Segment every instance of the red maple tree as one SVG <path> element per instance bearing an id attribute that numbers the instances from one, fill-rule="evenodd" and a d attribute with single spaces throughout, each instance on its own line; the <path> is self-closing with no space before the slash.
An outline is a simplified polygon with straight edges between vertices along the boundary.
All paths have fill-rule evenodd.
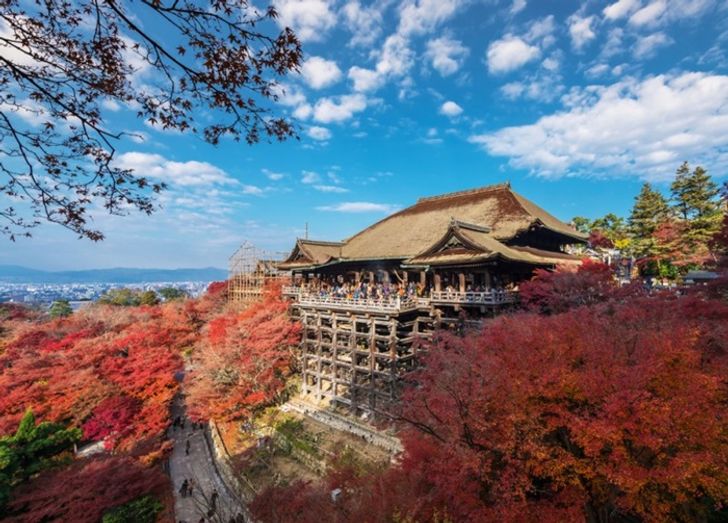
<path id="1" fill-rule="evenodd" d="M 300 326 L 287 316 L 288 304 L 281 296 L 280 285 L 272 284 L 265 289 L 263 300 L 241 311 L 226 311 L 210 319 L 195 350 L 195 370 L 191 372 L 186 387 L 189 414 L 195 419 L 214 419 L 222 421 L 245 418 L 258 408 L 271 402 L 285 389 L 287 377 L 291 374 L 292 349 L 299 341 Z"/>

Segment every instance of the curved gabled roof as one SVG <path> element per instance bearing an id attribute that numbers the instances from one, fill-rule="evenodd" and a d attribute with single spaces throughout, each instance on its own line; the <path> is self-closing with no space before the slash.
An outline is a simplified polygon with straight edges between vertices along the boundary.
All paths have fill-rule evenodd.
<path id="1" fill-rule="evenodd" d="M 341 257 L 341 248 L 343 244 L 340 242 L 331 242 L 302 239 L 298 238 L 293 250 L 286 260 L 278 264 L 278 268 L 285 270 L 294 269 L 312 266 L 319 266 Z"/>
<path id="2" fill-rule="evenodd" d="M 525 198 L 512 191 L 509 184 L 501 184 L 420 199 L 417 203 L 378 222 L 345 241 L 342 250 L 342 257 L 351 260 L 361 259 L 410 258 L 421 252 L 438 240 L 453 219 L 489 229 L 490 236 L 500 241 L 507 241 L 534 225 L 538 225 L 566 237 L 567 242 L 584 242 L 586 237 Z"/>
<path id="3" fill-rule="evenodd" d="M 454 220 L 452 220 L 445 234 L 437 241 L 425 250 L 413 257 L 405 260 L 404 265 L 462 265 L 482 262 L 498 258 L 516 262 L 535 264 L 561 264 L 580 263 L 579 259 L 567 254 L 541 250 L 529 247 L 516 247 L 506 245 L 494 238 L 487 228 Z"/>

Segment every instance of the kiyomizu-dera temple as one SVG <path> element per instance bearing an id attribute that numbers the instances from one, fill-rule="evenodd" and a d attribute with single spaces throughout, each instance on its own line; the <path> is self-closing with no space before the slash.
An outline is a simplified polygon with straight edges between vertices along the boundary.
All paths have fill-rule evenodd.
<path id="1" fill-rule="evenodd" d="M 508 183 L 420 199 L 412 206 L 395 213 L 341 242 L 298 239 L 291 253 L 277 268 L 292 272 L 292 286 L 283 289 L 294 301 L 294 308 L 304 324 L 302 355 L 303 389 L 320 401 L 326 399 L 352 407 L 356 410 L 375 411 L 382 402 L 396 398 L 397 378 L 416 364 L 416 338 L 429 336 L 434 328 L 443 325 L 456 325 L 516 302 L 519 282 L 530 278 L 535 268 L 549 268 L 561 264 L 579 264 L 580 260 L 564 251 L 567 246 L 586 242 L 585 236 L 512 190 Z"/>

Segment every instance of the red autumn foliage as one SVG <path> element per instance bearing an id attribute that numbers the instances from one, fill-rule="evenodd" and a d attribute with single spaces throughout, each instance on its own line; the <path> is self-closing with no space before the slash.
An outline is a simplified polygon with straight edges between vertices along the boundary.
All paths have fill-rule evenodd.
<path id="1" fill-rule="evenodd" d="M 282 297 L 280 285 L 272 284 L 266 288 L 263 300 L 248 307 L 241 312 L 227 311 L 209 320 L 195 351 L 195 369 L 190 375 L 187 387 L 189 414 L 194 419 L 236 420 L 246 418 L 256 409 L 271 402 L 285 389 L 286 379 L 291 373 L 292 349 L 299 341 L 300 326 L 287 316 L 288 304 Z"/>
<path id="2" fill-rule="evenodd" d="M 520 289 L 521 304 L 528 310 L 550 314 L 561 313 L 577 307 L 599 303 L 613 298 L 622 297 L 638 291 L 635 287 L 620 289 L 614 277 L 612 269 L 606 264 L 585 258 L 579 267 L 561 266 L 552 271 L 541 269 L 536 270 L 532 279 L 521 284 Z"/>
<path id="3" fill-rule="evenodd" d="M 139 413 L 132 425 L 108 441 L 126 451 L 155 440 L 158 446 L 168 425 L 169 405 L 179 386 L 173 375 L 183 366 L 179 350 L 194 339 L 194 328 L 180 316 L 181 305 L 171 304 L 154 308 L 135 308 L 93 307 L 68 317 L 47 322 L 16 324 L 10 335 L 5 338 L 5 350 L 0 356 L 0 433 L 11 432 L 27 408 L 32 408 L 39 419 L 80 426 L 109 398 L 124 397 L 137 404 Z M 122 411 L 106 413 L 107 418 L 123 415 Z"/>
<path id="4" fill-rule="evenodd" d="M 704 521 L 722 504 L 728 503 L 728 443 L 724 437 L 728 430 L 728 304 L 698 298 L 640 297 L 572 309 L 566 314 L 543 316 L 525 312 L 490 320 L 480 334 L 461 338 L 445 334 L 434 342 L 401 403 L 401 419 L 407 420 L 402 436 L 405 451 L 400 466 L 381 474 L 356 479 L 330 477 L 325 485 L 297 485 L 265 491 L 252 507 L 261 521 L 283 521 L 321 512 L 326 521 L 436 520 L 473 521 Z M 342 497 L 334 506 L 327 497 L 331 488 L 343 488 Z"/>
<path id="5" fill-rule="evenodd" d="M 610 249 L 614 247 L 614 244 L 611 239 L 606 236 L 601 230 L 593 230 L 589 235 L 588 241 L 589 245 L 593 248 L 597 248 Z"/>
<path id="6" fill-rule="evenodd" d="M 142 496 L 151 494 L 161 501 L 166 507 L 158 522 L 173 522 L 172 505 L 168 480 L 159 467 L 145 467 L 135 460 L 127 457 L 103 457 L 87 460 L 81 460 L 64 469 L 48 471 L 17 489 L 14 493 L 10 509 L 12 513 L 2 520 L 17 523 L 35 523 L 41 521 L 65 521 L 77 523 L 98 523 L 105 512 L 112 507 L 123 504 Z"/>
<path id="7" fill-rule="evenodd" d="M 93 411 L 90 418 L 83 425 L 83 435 L 85 439 L 94 440 L 106 440 L 105 444 L 107 448 L 115 448 L 116 442 L 132 432 L 135 422 L 135 418 L 138 414 L 142 403 L 137 399 L 127 396 L 113 396 L 102 401 Z"/>

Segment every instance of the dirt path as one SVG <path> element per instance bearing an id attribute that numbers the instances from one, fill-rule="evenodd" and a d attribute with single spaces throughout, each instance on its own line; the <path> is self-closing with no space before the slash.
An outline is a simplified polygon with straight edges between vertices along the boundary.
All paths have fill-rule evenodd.
<path id="1" fill-rule="evenodd" d="M 243 517 L 244 510 L 238 496 L 225 485 L 215 465 L 205 433 L 206 425 L 195 427 L 186 417 L 183 399 L 180 395 L 175 401 L 172 410 L 172 420 L 179 419 L 184 425 L 170 427 L 169 432 L 170 439 L 174 441 L 174 448 L 169 461 L 170 471 L 175 497 L 175 516 L 178 523 L 229 523 L 233 521 L 246 521 Z M 180 490 L 185 479 L 193 484 L 192 495 L 182 495 Z M 189 440 L 189 453 L 185 450 Z"/>

